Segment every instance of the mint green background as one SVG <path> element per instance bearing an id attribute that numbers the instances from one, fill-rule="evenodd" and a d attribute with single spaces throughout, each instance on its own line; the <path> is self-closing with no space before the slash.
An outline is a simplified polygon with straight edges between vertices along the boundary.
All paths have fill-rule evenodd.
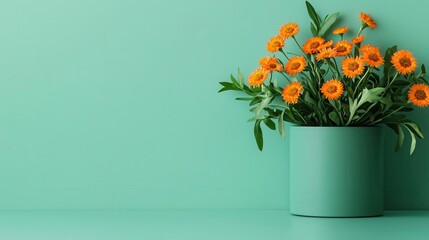
<path id="1" fill-rule="evenodd" d="M 0 1 L 0 209 L 24 208 L 49 209 L 66 208 L 182 208 L 256 208 L 279 209 L 288 208 L 288 139 L 282 141 L 276 132 L 265 132 L 265 151 L 260 154 L 254 143 L 251 124 L 244 122 L 251 116 L 245 103 L 232 101 L 235 93 L 217 94 L 218 81 L 225 80 L 239 65 L 246 75 L 255 68 L 260 57 L 266 55 L 265 44 L 284 22 L 297 21 L 302 28 L 301 41 L 309 36 L 308 25 L 304 1 L 186 0 L 182 1 L 92 0 L 59 1 L 55 0 Z M 379 44 L 383 50 L 389 45 L 395 43 L 414 52 L 419 62 L 429 63 L 426 12 L 429 3 L 415 0 L 403 4 L 398 1 L 314 1 L 314 6 L 323 14 L 342 10 L 344 22 L 357 29 L 359 11 L 370 12 L 380 26 L 374 31 L 365 33 L 374 44 Z M 406 149 L 395 155 L 389 147 L 386 165 L 386 207 L 390 209 L 429 209 L 429 162 L 427 158 L 429 143 L 426 139 L 418 143 L 416 154 L 408 158 Z M 429 136 L 428 109 L 412 113 L 422 124 L 423 131 Z"/>

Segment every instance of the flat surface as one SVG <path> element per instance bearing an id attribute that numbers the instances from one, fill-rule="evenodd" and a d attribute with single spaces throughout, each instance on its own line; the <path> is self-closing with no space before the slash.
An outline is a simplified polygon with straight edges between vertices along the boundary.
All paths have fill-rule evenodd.
<path id="1" fill-rule="evenodd" d="M 419 240 L 428 239 L 429 231 L 429 211 L 386 211 L 384 217 L 364 218 L 314 218 L 293 216 L 286 210 L 169 210 L 113 210 L 84 210 L 78 211 L 66 210 L 62 211 L 51 210 L 47 211 L 0 211 L 0 235 L 2 239 L 17 240 L 44 240 L 59 239 L 63 240 L 76 239 L 82 240 L 115 239 L 127 240 L 136 239 L 145 239 L 156 240 L 160 239 L 189 240 L 232 239 L 237 240 L 244 239 L 249 240 L 256 239 L 331 240 L 340 239 L 345 240 L 364 239 L 368 240 L 377 239 L 408 239 Z"/>

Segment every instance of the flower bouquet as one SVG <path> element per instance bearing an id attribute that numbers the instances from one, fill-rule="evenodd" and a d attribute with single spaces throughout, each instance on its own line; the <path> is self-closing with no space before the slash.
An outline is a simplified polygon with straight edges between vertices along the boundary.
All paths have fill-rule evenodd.
<path id="1" fill-rule="evenodd" d="M 415 150 L 416 138 L 424 138 L 419 125 L 403 113 L 413 111 L 413 106 L 424 107 L 429 106 L 429 88 L 424 64 L 419 67 L 416 60 L 410 51 L 398 49 L 396 45 L 388 48 L 383 55 L 378 47 L 365 42 L 363 30 L 376 28 L 376 23 L 372 17 L 365 13 L 360 13 L 361 26 L 352 39 L 347 39 L 343 36 L 350 30 L 347 26 L 337 28 L 330 32 L 339 16 L 339 12 L 321 18 L 310 3 L 306 2 L 307 10 L 312 22 L 310 28 L 313 36 L 302 44 L 295 37 L 300 31 L 298 24 L 292 22 L 281 26 L 279 33 L 268 41 L 267 49 L 272 55 L 261 58 L 257 69 L 248 76 L 248 86 L 244 81 L 243 75 L 239 68 L 237 77 L 231 76 L 231 82 L 219 82 L 223 87 L 219 92 L 230 90 L 243 92 L 248 96 L 235 98 L 250 102 L 253 117 L 248 121 L 254 121 L 254 133 L 258 149 L 263 150 L 263 139 L 261 123 L 274 130 L 278 129 L 281 136 L 285 137 L 284 121 L 303 126 L 374 126 L 383 124 L 391 128 L 398 136 L 396 150 L 403 145 L 405 129 L 411 137 L 410 155 Z M 295 43 L 301 51 L 297 54 L 286 51 L 288 43 Z M 335 42 L 324 37 L 330 33 L 335 36 Z"/>

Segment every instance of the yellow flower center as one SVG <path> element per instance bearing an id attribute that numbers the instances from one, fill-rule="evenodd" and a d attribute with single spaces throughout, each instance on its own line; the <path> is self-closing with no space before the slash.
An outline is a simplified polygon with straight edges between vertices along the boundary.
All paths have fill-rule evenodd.
<path id="1" fill-rule="evenodd" d="M 289 89 L 288 88 L 288 93 L 287 91 L 288 95 L 292 95 L 292 96 L 297 94 L 298 90 L 298 89 L 294 87 Z"/>
<path id="2" fill-rule="evenodd" d="M 348 64 L 348 70 L 352 71 L 356 71 L 359 67 L 359 64 L 356 62 L 352 62 Z"/>
<path id="3" fill-rule="evenodd" d="M 314 49 L 319 47 L 320 45 L 320 43 L 316 41 L 314 43 L 313 41 L 310 45 L 310 48 Z"/>
<path id="4" fill-rule="evenodd" d="M 338 88 L 336 88 L 338 87 L 334 85 L 330 85 L 329 87 L 328 85 L 327 92 L 331 94 L 336 93 Z"/>
<path id="5" fill-rule="evenodd" d="M 293 62 L 291 65 L 291 69 L 293 70 L 297 70 L 301 65 L 301 63 L 297 62 Z"/>
<path id="6" fill-rule="evenodd" d="M 416 98 L 416 99 L 420 100 L 424 100 L 428 97 L 427 96 L 424 90 L 417 90 L 414 95 Z"/>
<path id="7" fill-rule="evenodd" d="M 411 65 L 411 61 L 410 59 L 406 57 L 402 57 L 399 61 L 400 65 L 406 68 L 406 67 L 410 67 Z"/>

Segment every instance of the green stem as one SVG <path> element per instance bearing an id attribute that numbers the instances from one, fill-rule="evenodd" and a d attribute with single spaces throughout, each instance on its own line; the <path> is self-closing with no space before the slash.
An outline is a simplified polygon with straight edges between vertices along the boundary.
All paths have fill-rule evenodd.
<path id="1" fill-rule="evenodd" d="M 279 73 L 283 75 L 288 81 L 290 84 L 292 82 L 288 76 L 287 78 L 287 74 L 286 76 L 283 72 L 279 71 Z"/>
<path id="2" fill-rule="evenodd" d="M 330 104 L 333 106 L 339 117 L 341 126 L 344 126 L 344 122 L 341 112 L 340 114 L 340 110 L 336 107 L 336 105 L 334 101 L 339 101 L 337 100 L 334 100 L 330 101 Z"/>
<path id="3" fill-rule="evenodd" d="M 301 46 L 296 39 L 295 36 L 292 36 L 292 38 L 293 38 L 295 42 L 303 53 L 305 54 L 305 53 L 302 48 Z"/>
<path id="4" fill-rule="evenodd" d="M 382 98 L 384 95 L 390 87 L 391 85 L 396 79 L 399 74 L 399 72 L 396 72 L 393 78 L 392 77 L 392 81 L 389 81 L 389 77 L 388 79 L 388 83 L 381 96 Z"/>
<path id="5" fill-rule="evenodd" d="M 283 50 L 283 49 L 278 50 L 285 56 L 288 61 L 289 59 L 289 58 Z"/>
<path id="6" fill-rule="evenodd" d="M 391 116 L 397 112 L 405 107 L 406 106 L 402 106 L 397 109 L 393 111 L 387 115 L 373 122 L 372 125 L 374 125 L 378 123 L 384 121 L 382 120 L 390 116 Z"/>
<path id="7" fill-rule="evenodd" d="M 367 79 L 369 75 L 372 70 L 372 67 L 369 67 L 367 70 L 367 71 L 362 78 L 361 77 L 353 93 L 353 97 L 355 97 L 356 91 L 360 90 L 359 89 L 359 87 L 361 83 L 362 82 Z"/>

